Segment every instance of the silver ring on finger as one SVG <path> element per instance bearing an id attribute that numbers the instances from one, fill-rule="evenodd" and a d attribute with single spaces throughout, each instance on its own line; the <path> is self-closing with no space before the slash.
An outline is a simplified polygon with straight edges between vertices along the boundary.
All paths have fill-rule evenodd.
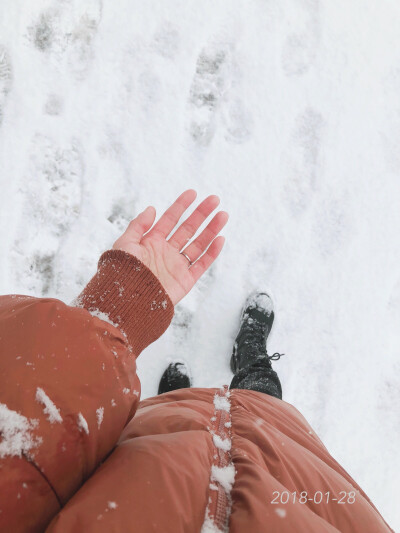
<path id="1" fill-rule="evenodd" d="M 192 263 L 193 264 L 191 260 L 185 252 L 180 252 L 180 254 L 182 254 L 188 261 L 191 267 Z"/>

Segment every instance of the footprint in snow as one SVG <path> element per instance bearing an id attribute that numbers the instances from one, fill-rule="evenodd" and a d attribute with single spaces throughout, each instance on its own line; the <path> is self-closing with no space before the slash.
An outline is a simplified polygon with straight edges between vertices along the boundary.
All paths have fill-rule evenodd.
<path id="1" fill-rule="evenodd" d="M 137 200 L 133 198 L 127 196 L 119 199 L 113 205 L 111 209 L 111 213 L 106 219 L 117 228 L 118 232 L 122 232 L 126 230 L 128 225 L 130 221 L 136 217 L 138 213 L 136 206 Z"/>
<path id="2" fill-rule="evenodd" d="M 189 333 L 189 329 L 193 318 L 193 313 L 186 307 L 183 304 L 179 303 L 175 306 L 174 315 L 172 321 L 172 325 L 173 333 L 175 340 L 179 343 L 181 343 L 187 339 Z"/>
<path id="3" fill-rule="evenodd" d="M 172 23 L 167 23 L 159 27 L 159 28 L 154 35 L 153 41 L 150 46 L 150 48 L 163 57 L 169 59 L 174 59 L 177 54 L 179 50 L 180 44 L 180 37 L 178 29 Z"/>
<path id="4" fill-rule="evenodd" d="M 392 315 L 396 315 L 396 316 L 400 315 L 400 278 L 399 278 L 393 287 L 389 297 L 387 307 L 388 305 L 388 309 Z"/>
<path id="5" fill-rule="evenodd" d="M 251 137 L 253 126 L 253 120 L 250 112 L 241 96 L 241 77 L 240 70 L 234 56 L 233 46 L 228 43 L 213 43 L 203 48 L 197 60 L 196 71 L 191 85 L 189 101 L 191 118 L 189 128 L 190 133 L 194 141 L 201 146 L 208 146 L 213 140 L 219 121 L 225 130 L 225 139 L 229 142 L 236 144 L 244 143 Z"/>
<path id="6" fill-rule="evenodd" d="M 98 30 L 99 25 L 102 17 L 102 0 L 90 0 L 83 3 L 77 2 L 76 3 L 78 9 L 81 4 L 82 10 L 76 21 L 68 38 L 69 42 L 68 51 L 68 61 L 71 69 L 77 79 L 83 79 L 86 75 L 89 69 L 94 56 L 93 42 Z"/>
<path id="7" fill-rule="evenodd" d="M 55 94 L 49 94 L 45 103 L 43 110 L 45 114 L 52 116 L 57 116 L 61 114 L 63 110 L 63 103 L 62 98 Z"/>
<path id="8" fill-rule="evenodd" d="M 246 59 L 238 57 L 237 52 L 231 62 L 229 86 L 226 92 L 222 107 L 222 118 L 225 128 L 225 139 L 229 142 L 236 144 L 240 144 L 245 142 L 251 137 L 253 128 L 253 119 L 250 111 L 243 98 L 243 76 L 241 70 L 240 65 L 245 63 Z"/>
<path id="9" fill-rule="evenodd" d="M 346 197 L 336 198 L 332 195 L 329 199 L 318 202 L 314 216 L 311 233 L 313 240 L 312 244 L 323 257 L 327 257 L 336 252 L 339 248 L 350 245 L 353 234 L 353 226 L 349 217 L 345 209 L 349 202 Z"/>
<path id="10" fill-rule="evenodd" d="M 296 18 L 293 22 L 297 30 L 292 32 L 287 36 L 283 46 L 281 56 L 281 65 L 283 70 L 287 76 L 300 76 L 306 73 L 312 65 L 318 49 L 320 28 L 319 11 L 319 0 L 303 0 L 297 4 L 293 10 L 293 14 L 296 14 Z M 300 24 L 302 29 L 297 29 Z M 300 6 L 301 12 L 297 11 Z"/>
<path id="11" fill-rule="evenodd" d="M 93 44 L 102 16 L 102 0 L 87 0 L 83 2 L 73 0 L 66 5 L 54 4 L 40 14 L 38 19 L 28 28 L 28 38 L 39 52 L 52 54 L 57 63 L 65 64 L 66 68 L 71 71 L 76 79 L 84 79 L 89 69 L 94 55 Z"/>
<path id="12" fill-rule="evenodd" d="M 21 220 L 23 221 L 17 230 L 17 234 L 12 252 L 14 259 L 14 275 L 17 280 L 26 280 L 26 289 L 41 295 L 47 295 L 53 290 L 56 283 L 55 261 L 64 239 L 73 223 L 79 216 L 82 193 L 82 178 L 84 171 L 82 152 L 79 142 L 73 139 L 67 147 L 56 146 L 47 137 L 37 134 L 32 141 L 32 151 L 27 171 L 26 188 L 23 193 Z"/>
<path id="13" fill-rule="evenodd" d="M 189 100 L 191 107 L 191 119 L 189 128 L 191 136 L 195 142 L 201 146 L 206 146 L 210 144 L 214 136 L 217 124 L 217 113 L 226 89 L 232 53 L 232 47 L 228 44 L 221 43 L 210 45 L 204 48 L 197 59 L 196 69 L 190 90 Z"/>
<path id="14" fill-rule="evenodd" d="M 317 187 L 317 177 L 320 171 L 320 152 L 324 122 L 322 115 L 316 110 L 309 107 L 298 116 L 286 151 L 284 164 L 287 177 L 282 190 L 284 202 L 288 204 L 289 209 L 293 215 L 297 215 L 301 213 L 309 206 Z"/>
<path id="15" fill-rule="evenodd" d="M 34 45 L 39 51 L 44 52 L 51 48 L 55 38 L 55 33 L 54 29 L 56 16 L 56 11 L 50 9 L 46 11 L 41 13 L 36 23 L 32 26 L 28 28 L 29 33 Z"/>
<path id="16" fill-rule="evenodd" d="M 225 137 L 227 141 L 237 144 L 245 143 L 252 135 L 253 123 L 252 115 L 243 102 L 238 96 L 229 101 L 223 110 L 223 119 L 226 130 Z"/>
<path id="17" fill-rule="evenodd" d="M 7 49 L 2 45 L 0 45 L 0 128 L 2 123 L 4 115 L 5 104 L 12 85 L 12 68 L 10 56 Z"/>

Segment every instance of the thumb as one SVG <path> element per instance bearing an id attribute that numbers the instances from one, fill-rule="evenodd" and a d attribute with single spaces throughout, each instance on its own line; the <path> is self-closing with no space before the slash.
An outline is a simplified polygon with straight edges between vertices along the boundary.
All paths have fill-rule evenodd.
<path id="1" fill-rule="evenodd" d="M 143 232 L 141 236 L 145 233 L 151 228 L 154 223 L 156 215 L 156 209 L 152 206 L 148 206 L 143 212 L 138 215 L 138 216 L 142 218 L 142 224 Z"/>
<path id="2" fill-rule="evenodd" d="M 132 240 L 139 242 L 145 233 L 150 229 L 154 222 L 156 214 L 156 209 L 152 206 L 148 206 L 145 210 L 137 215 L 137 217 L 130 222 L 125 234 Z"/>

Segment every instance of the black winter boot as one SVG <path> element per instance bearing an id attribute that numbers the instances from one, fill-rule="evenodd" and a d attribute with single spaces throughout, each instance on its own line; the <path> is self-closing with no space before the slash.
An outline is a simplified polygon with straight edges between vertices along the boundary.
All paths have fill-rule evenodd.
<path id="1" fill-rule="evenodd" d="M 266 344 L 274 319 L 273 304 L 268 294 L 261 292 L 252 292 L 246 300 L 241 317 L 241 325 L 233 347 L 233 351 L 230 364 L 234 376 L 230 385 L 230 389 L 244 389 L 257 391 L 282 399 L 282 387 L 277 373 L 272 369 L 271 361 L 279 359 L 283 354 L 276 353 L 271 356 L 268 355 Z"/>
<path id="2" fill-rule="evenodd" d="M 161 378 L 159 386 L 158 393 L 159 394 L 182 388 L 189 388 L 191 385 L 191 381 L 188 368 L 185 363 L 181 362 L 176 362 L 170 364 L 164 372 Z"/>
<path id="3" fill-rule="evenodd" d="M 273 302 L 267 293 L 254 291 L 250 294 L 246 300 L 242 311 L 240 328 L 234 343 L 230 364 L 232 372 L 236 373 L 243 368 L 252 364 L 260 357 L 264 358 L 267 354 L 266 342 L 272 327 L 274 319 Z"/>

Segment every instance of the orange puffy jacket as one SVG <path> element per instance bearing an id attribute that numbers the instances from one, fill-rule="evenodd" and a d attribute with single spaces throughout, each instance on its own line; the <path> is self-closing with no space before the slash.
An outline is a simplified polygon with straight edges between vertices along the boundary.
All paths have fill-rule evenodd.
<path id="1" fill-rule="evenodd" d="M 139 402 L 140 390 L 135 361 L 140 352 L 164 332 L 173 317 L 173 304 L 156 277 L 136 258 L 123 251 L 106 251 L 100 259 L 97 272 L 72 307 L 54 299 L 13 295 L 0 297 L 0 532 L 97 533 L 163 533 L 226 532 L 239 533 L 312 532 L 375 533 L 392 531 L 362 490 L 331 456 L 301 414 L 288 403 L 255 391 L 218 389 L 182 389 Z"/>

